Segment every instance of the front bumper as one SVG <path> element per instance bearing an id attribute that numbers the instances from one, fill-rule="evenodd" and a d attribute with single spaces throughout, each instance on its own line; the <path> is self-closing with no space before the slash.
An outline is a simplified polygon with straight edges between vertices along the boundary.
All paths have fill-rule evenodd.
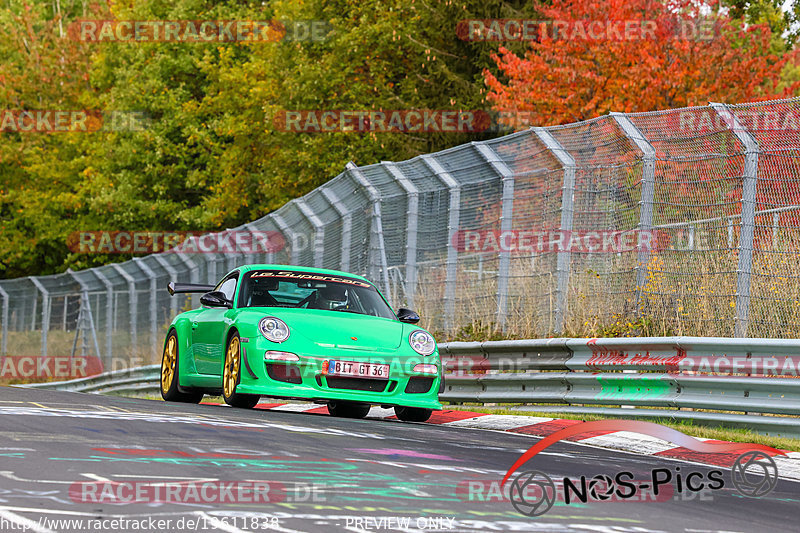
<path id="1" fill-rule="evenodd" d="M 437 409 L 443 408 L 437 398 L 442 378 L 438 352 L 426 357 L 404 353 L 379 353 L 331 348 L 320 354 L 299 353 L 275 344 L 266 344 L 257 341 L 243 344 L 243 361 L 240 382 L 236 389 L 237 393 L 254 394 L 271 397 L 320 401 L 340 400 L 372 404 Z M 390 365 L 388 379 L 378 379 L 328 376 L 323 370 L 323 363 L 331 360 Z M 265 360 L 266 351 L 284 350 L 299 357 L 297 362 Z M 420 363 L 437 366 L 439 373 L 433 374 L 413 371 L 414 366 Z"/>

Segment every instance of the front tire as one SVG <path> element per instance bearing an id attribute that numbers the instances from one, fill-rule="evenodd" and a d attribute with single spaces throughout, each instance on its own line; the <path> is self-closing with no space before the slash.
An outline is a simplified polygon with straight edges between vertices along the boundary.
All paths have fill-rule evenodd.
<path id="1" fill-rule="evenodd" d="M 432 409 L 405 407 L 396 406 L 395 409 L 395 414 L 399 420 L 409 422 L 425 422 L 432 416 Z"/>
<path id="2" fill-rule="evenodd" d="M 339 401 L 330 401 L 327 405 L 328 412 L 332 416 L 345 418 L 362 419 L 366 417 L 370 410 L 371 406 L 367 404 Z"/>
<path id="3" fill-rule="evenodd" d="M 240 340 L 238 333 L 234 333 L 228 342 L 223 370 L 223 398 L 226 403 L 232 407 L 245 408 L 252 408 L 257 404 L 260 399 L 259 395 L 246 394 L 236 393 L 235 391 L 240 382 L 241 374 L 241 362 L 242 356 Z"/>
<path id="4" fill-rule="evenodd" d="M 199 392 L 181 392 L 178 387 L 179 385 L 179 345 L 176 331 L 173 329 L 169 333 L 165 342 L 164 352 L 162 356 L 161 373 L 161 392 L 162 398 L 166 401 L 170 401 L 188 403 L 199 403 L 203 397 L 203 393 Z"/>

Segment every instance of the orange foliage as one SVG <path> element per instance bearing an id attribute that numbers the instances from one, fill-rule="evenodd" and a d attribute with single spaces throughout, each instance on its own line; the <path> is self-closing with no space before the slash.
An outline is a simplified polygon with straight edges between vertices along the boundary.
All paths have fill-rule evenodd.
<path id="1" fill-rule="evenodd" d="M 710 101 L 735 103 L 787 96 L 795 87 L 778 90 L 782 67 L 788 61 L 796 58 L 795 52 L 777 56 L 771 49 L 773 36 L 769 27 L 756 25 L 747 27 L 692 0 L 553 0 L 552 5 L 541 7 L 542 20 L 554 21 L 543 27 L 523 58 L 502 47 L 492 56 L 503 76 L 496 76 L 487 70 L 483 72 L 489 89 L 488 99 L 498 111 L 523 112 L 530 125 L 551 125 L 588 119 L 612 111 L 635 112 L 706 104 Z"/>

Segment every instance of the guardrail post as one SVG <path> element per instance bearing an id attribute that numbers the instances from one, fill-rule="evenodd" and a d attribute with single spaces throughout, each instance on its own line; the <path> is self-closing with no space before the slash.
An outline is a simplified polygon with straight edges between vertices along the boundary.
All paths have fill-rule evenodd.
<path id="1" fill-rule="evenodd" d="M 533 131 L 543 143 L 561 163 L 564 173 L 562 191 L 562 200 L 560 230 L 568 235 L 565 240 L 569 241 L 573 227 L 575 180 L 575 160 L 545 128 L 532 128 Z M 567 312 L 569 283 L 571 264 L 571 254 L 569 250 L 559 250 L 557 254 L 557 264 L 556 271 L 557 279 L 554 327 L 555 333 L 563 332 Z"/>
<path id="2" fill-rule="evenodd" d="M 115 263 L 111 265 L 126 281 L 128 285 L 129 297 L 129 313 L 131 341 L 131 345 L 132 351 L 137 346 L 137 297 L 135 281 L 133 277 L 118 264 Z"/>
<path id="3" fill-rule="evenodd" d="M 743 176 L 742 197 L 742 213 L 737 272 L 736 314 L 735 321 L 735 337 L 748 337 L 751 275 L 754 236 L 758 166 L 760 149 L 757 141 L 728 108 L 725 104 L 717 103 L 710 103 L 712 107 L 720 116 L 727 126 L 745 147 L 745 163 Z"/>
<path id="4" fill-rule="evenodd" d="M 406 263 L 406 297 L 407 305 L 413 309 L 416 294 L 417 284 L 417 251 L 418 229 L 419 203 L 419 190 L 394 162 L 383 162 L 384 167 L 388 170 L 406 192 L 408 201 L 407 208 Z"/>
<path id="5" fill-rule="evenodd" d="M 391 297 L 388 274 L 388 267 L 382 225 L 381 196 L 378 190 L 364 175 L 352 161 L 346 164 L 347 170 L 365 190 L 370 199 L 372 206 L 372 217 L 370 236 L 370 267 L 375 271 L 371 274 L 371 278 L 376 281 L 381 277 L 382 279 L 384 292 L 387 298 Z M 382 275 L 378 274 L 382 269 Z"/>
<path id="6" fill-rule="evenodd" d="M 457 275 L 457 262 L 458 252 L 454 240 L 460 224 L 460 198 L 461 188 L 459 182 L 453 178 L 435 158 L 433 154 L 421 156 L 422 161 L 428 166 L 433 173 L 449 190 L 447 261 L 447 267 L 444 296 L 444 328 L 447 333 L 452 330 L 454 318 Z"/>
<path id="7" fill-rule="evenodd" d="M 515 179 L 512 171 L 488 144 L 480 142 L 471 142 L 484 159 L 502 179 L 503 186 L 501 216 L 500 215 L 501 235 L 508 234 L 512 228 Z M 497 324 L 501 330 L 505 330 L 508 301 L 508 284 L 510 265 L 510 250 L 501 250 L 499 256 L 498 282 L 497 293 Z M 505 240 L 501 237 L 500 241 Z"/>
<path id="8" fill-rule="evenodd" d="M 276 213 L 272 213 L 271 216 L 274 221 L 284 235 L 290 246 L 290 256 L 289 260 L 291 265 L 298 265 L 299 261 L 299 250 L 298 241 L 296 237 L 296 234 L 281 216 Z"/>
<path id="9" fill-rule="evenodd" d="M 626 136 L 634 142 L 643 155 L 641 199 L 639 203 L 640 207 L 640 218 L 638 228 L 640 232 L 650 231 L 652 227 L 655 180 L 655 149 L 640 131 L 625 114 L 612 112 L 611 116 L 618 124 Z M 650 248 L 644 249 L 640 247 L 638 251 L 636 274 L 636 292 L 637 312 L 641 312 L 641 304 L 642 295 L 646 282 L 646 271 L 650 253 Z"/>
<path id="10" fill-rule="evenodd" d="M 322 268 L 323 264 L 324 248 L 324 224 L 304 200 L 301 198 L 294 201 L 304 217 L 311 223 L 314 228 L 314 237 L 313 260 L 315 268 Z"/>
<path id="11" fill-rule="evenodd" d="M 43 298 L 42 303 L 42 324 L 41 347 L 41 357 L 44 358 L 47 356 L 47 336 L 49 328 L 50 316 L 50 295 L 48 290 L 34 277 L 28 277 L 41 293 Z"/>
<path id="12" fill-rule="evenodd" d="M 350 212 L 336 194 L 327 187 L 324 186 L 320 189 L 322 194 L 335 210 L 342 220 L 341 235 L 341 247 L 340 270 L 348 272 L 350 268 L 350 255 L 352 222 L 352 217 Z"/>
<path id="13" fill-rule="evenodd" d="M 104 274 L 101 273 L 98 268 L 89 269 L 93 275 L 102 282 L 106 289 L 107 298 L 106 313 L 106 356 L 107 360 L 104 366 L 109 371 L 113 365 L 112 341 L 114 314 L 113 304 L 114 294 L 113 285 Z"/>
<path id="14" fill-rule="evenodd" d="M 0 356 L 4 356 L 7 354 L 8 328 L 9 302 L 9 295 L 0 285 L 0 295 L 3 299 L 2 309 L 2 313 L 0 316 L 0 327 L 2 327 L 2 340 L 0 343 Z"/>
<path id="15" fill-rule="evenodd" d="M 150 288 L 149 309 L 151 325 L 151 340 L 153 347 L 153 354 L 159 354 L 158 325 L 157 298 L 157 277 L 154 271 L 146 264 L 142 258 L 136 257 L 132 259 L 136 265 L 143 271 L 145 275 L 149 277 L 150 283 Z"/>

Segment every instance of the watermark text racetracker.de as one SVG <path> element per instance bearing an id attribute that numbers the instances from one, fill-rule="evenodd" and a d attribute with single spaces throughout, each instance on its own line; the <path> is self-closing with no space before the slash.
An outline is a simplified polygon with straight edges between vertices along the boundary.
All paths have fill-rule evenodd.
<path id="1" fill-rule="evenodd" d="M 151 121 L 147 113 L 143 111 L 108 111 L 84 109 L 7 109 L 0 111 L 0 132 L 13 133 L 57 133 L 70 132 L 89 133 L 101 131 L 112 131 L 116 132 L 131 131 L 145 131 L 149 126 Z"/>
<path id="2" fill-rule="evenodd" d="M 792 108 L 774 108 L 755 107 L 731 109 L 722 114 L 708 108 L 701 108 L 681 111 L 678 115 L 678 128 L 681 133 L 700 134 L 706 134 L 726 131 L 730 129 L 741 130 L 780 132 L 789 132 L 797 135 L 800 130 L 800 112 Z"/>
<path id="3" fill-rule="evenodd" d="M 660 231 L 642 230 L 616 231 L 608 230 L 586 231 L 557 230 L 460 230 L 453 233 L 451 244 L 460 252 L 475 253 L 497 252 L 524 253 L 549 253 L 566 251 L 588 253 L 617 253 L 631 251 L 654 251 L 665 245 L 668 240 L 666 234 Z"/>
<path id="4" fill-rule="evenodd" d="M 710 41 L 718 34 L 718 24 L 716 20 L 709 18 L 690 19 L 674 17 L 666 17 L 659 20 L 630 19 L 626 20 L 545 20 L 523 19 L 463 19 L 456 24 L 456 34 L 459 39 L 466 41 L 516 42 L 523 41 L 541 41 L 547 39 L 563 41 L 596 41 L 611 42 L 634 41 L 654 41 L 668 39 L 696 41 Z"/>
<path id="5" fill-rule="evenodd" d="M 489 130 L 493 124 L 492 113 L 481 110 L 441 110 L 419 109 L 393 110 L 348 110 L 320 109 L 318 110 L 283 110 L 276 113 L 271 119 L 272 129 L 282 132 L 306 133 L 341 132 L 366 133 L 419 133 L 442 132 L 464 133 L 481 132 Z"/>
<path id="6" fill-rule="evenodd" d="M 289 41 L 301 42 L 305 41 L 320 42 L 328 38 L 332 31 L 331 23 L 324 20 L 273 20 L 82 20 L 71 23 L 67 29 L 68 36 L 74 40 L 94 44 L 108 42 L 137 43 L 160 42 L 189 43 L 251 43 Z"/>
<path id="7" fill-rule="evenodd" d="M 35 520 L 26 519 L 22 517 L 9 518 L 0 515 L 0 531 L 6 532 L 76 531 L 98 532 L 139 531 L 161 532 L 172 531 L 229 531 L 233 530 L 268 531 L 280 530 L 281 522 L 278 517 L 261 514 L 255 515 L 237 515 L 215 516 L 202 513 L 198 513 L 178 518 L 140 517 L 91 518 L 54 518 L 42 516 Z"/>
<path id="8" fill-rule="evenodd" d="M 67 238 L 67 246 L 73 253 L 124 254 L 179 253 L 187 254 L 210 253 L 234 253 L 257 254 L 274 253 L 283 249 L 286 243 L 282 233 L 273 231 L 238 230 L 230 230 L 214 233 L 194 231 L 92 231 L 74 232 Z"/>
<path id="9" fill-rule="evenodd" d="M 293 483 L 273 481 L 226 481 L 220 480 L 188 481 L 184 480 L 166 481 L 121 480 L 117 481 L 90 482 L 82 481 L 73 483 L 69 489 L 70 499 L 77 503 L 119 504 L 152 503 L 233 504 L 262 504 L 280 502 L 326 502 L 323 484 L 297 482 Z M 125 452 L 135 455 L 136 450 L 123 450 L 119 452 L 112 449 L 106 449 L 113 454 Z M 146 455 L 150 450 L 141 452 Z"/>

